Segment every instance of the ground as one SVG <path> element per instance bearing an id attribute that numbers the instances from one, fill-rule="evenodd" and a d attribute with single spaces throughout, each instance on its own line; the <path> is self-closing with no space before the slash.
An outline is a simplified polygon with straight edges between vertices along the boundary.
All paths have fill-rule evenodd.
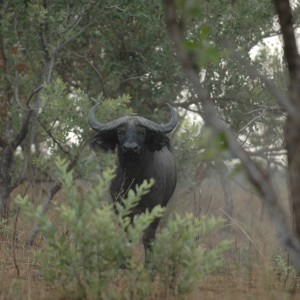
<path id="1" fill-rule="evenodd" d="M 299 281 L 289 261 L 288 255 L 279 245 L 267 212 L 253 191 L 237 180 L 231 186 L 234 208 L 233 216 L 221 230 L 210 237 L 207 241 L 207 246 L 212 245 L 224 238 L 230 239 L 232 243 L 229 250 L 225 253 L 223 267 L 216 272 L 205 277 L 203 281 L 198 284 L 196 289 L 183 297 L 170 294 L 154 293 L 150 299 L 183 299 L 273 299 L 300 299 L 300 292 Z M 51 284 L 44 279 L 35 260 L 35 252 L 43 246 L 46 242 L 42 236 L 38 235 L 34 246 L 28 246 L 27 241 L 32 225 L 21 212 L 15 227 L 16 210 L 8 228 L 2 227 L 0 250 L 0 277 L 1 283 L 0 300 L 19 299 L 77 299 L 65 295 L 63 288 L 59 283 Z M 221 186 L 216 178 L 212 177 L 203 181 L 200 193 L 182 191 L 178 191 L 168 210 L 168 218 L 176 211 L 190 211 L 194 213 L 219 215 L 224 217 L 224 198 Z M 288 203 L 286 193 L 282 183 L 283 178 L 278 177 L 279 192 L 288 217 Z M 143 248 L 139 247 L 136 252 L 137 257 L 142 260 L 143 254 Z M 120 270 L 120 278 L 116 284 L 122 288 L 122 270 Z M 55 218 L 55 213 L 50 210 L 49 214 Z M 13 235 L 16 239 L 13 244 Z M 63 201 L 58 197 L 58 201 Z"/>

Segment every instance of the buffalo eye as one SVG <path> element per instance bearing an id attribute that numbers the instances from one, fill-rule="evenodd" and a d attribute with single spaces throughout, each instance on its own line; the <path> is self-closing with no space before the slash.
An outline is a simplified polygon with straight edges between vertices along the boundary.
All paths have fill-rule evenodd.
<path id="1" fill-rule="evenodd" d="M 139 135 L 143 137 L 147 136 L 146 135 L 146 130 L 147 129 L 143 128 L 139 131 Z"/>
<path id="2" fill-rule="evenodd" d="M 121 137 L 125 135 L 125 131 L 123 129 L 119 128 L 118 130 L 117 128 L 117 133 L 118 137 Z"/>

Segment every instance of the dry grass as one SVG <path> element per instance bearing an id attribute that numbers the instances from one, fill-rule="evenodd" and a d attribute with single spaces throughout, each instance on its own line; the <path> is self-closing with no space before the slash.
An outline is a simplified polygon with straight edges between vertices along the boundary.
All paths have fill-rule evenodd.
<path id="1" fill-rule="evenodd" d="M 213 234 L 207 242 L 207 246 L 212 245 L 224 238 L 231 239 L 232 243 L 231 249 L 225 255 L 223 268 L 214 274 L 208 275 L 194 292 L 186 297 L 186 299 L 220 299 L 224 300 L 231 299 L 300 299 L 297 277 L 292 274 L 286 274 L 284 270 L 275 263 L 276 256 L 280 255 L 286 259 L 286 254 L 279 247 L 276 236 L 270 223 L 266 211 L 262 211 L 262 205 L 250 190 L 245 190 L 234 184 L 232 190 L 234 206 L 234 216 L 220 232 Z M 59 284 L 53 285 L 44 281 L 34 260 L 35 251 L 43 245 L 44 240 L 39 236 L 34 247 L 30 247 L 26 243 L 32 224 L 21 215 L 17 224 L 17 240 L 15 244 L 15 256 L 20 272 L 19 276 L 14 262 L 12 238 L 12 228 L 2 234 L 0 248 L 0 278 L 1 282 L 0 299 L 72 299 L 64 297 L 63 289 Z M 177 191 L 177 197 L 170 206 L 169 215 L 174 211 L 188 211 L 225 216 L 221 209 L 224 209 L 223 191 L 215 178 L 203 181 L 201 194 L 192 192 L 188 193 Z M 136 250 L 138 259 L 143 256 L 142 247 Z M 122 273 L 120 273 L 120 279 L 115 282 L 118 286 L 125 284 L 122 280 Z M 284 188 L 280 189 L 282 199 L 287 199 Z M 284 204 L 288 212 L 288 204 L 286 200 Z M 156 299 L 163 298 L 157 294 Z M 176 299 L 176 295 L 169 298 Z M 54 213 L 50 212 L 54 219 Z M 12 218 L 11 224 L 15 223 Z"/>

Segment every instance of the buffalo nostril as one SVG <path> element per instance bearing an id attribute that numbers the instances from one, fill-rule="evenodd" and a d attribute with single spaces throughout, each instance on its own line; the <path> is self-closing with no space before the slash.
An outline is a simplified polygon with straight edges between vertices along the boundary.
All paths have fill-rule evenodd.
<path id="1" fill-rule="evenodd" d="M 124 153 L 132 152 L 133 153 L 137 153 L 139 152 L 139 148 L 137 144 L 135 143 L 125 143 L 122 147 Z"/>

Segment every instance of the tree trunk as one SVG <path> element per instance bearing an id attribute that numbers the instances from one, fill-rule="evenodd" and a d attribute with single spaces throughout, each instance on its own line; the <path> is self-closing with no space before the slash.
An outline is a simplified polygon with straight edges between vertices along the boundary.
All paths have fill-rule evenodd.
<path id="1" fill-rule="evenodd" d="M 0 219 L 8 219 L 9 214 L 10 194 L 16 185 L 16 182 L 13 182 L 12 171 L 14 161 L 13 156 L 16 149 L 23 141 L 27 135 L 31 119 L 33 115 L 33 110 L 29 110 L 24 120 L 21 128 L 13 140 L 9 143 L 6 141 L 2 141 L 1 145 L 2 151 L 0 161 Z M 18 182 L 22 179 L 18 178 Z"/>
<path id="2" fill-rule="evenodd" d="M 295 232 L 300 239 L 300 125 L 289 118 L 288 117 L 286 124 L 286 145 L 288 156 L 289 175 L 290 195 L 292 212 L 293 216 L 293 220 Z"/>
<path id="3" fill-rule="evenodd" d="M 0 218 L 3 219 L 7 219 L 8 217 L 9 210 L 10 196 L 12 184 L 11 168 L 12 164 L 12 155 L 13 153 L 11 148 L 10 145 L 6 145 L 3 149 L 2 153 L 0 171 Z"/>
<path id="4" fill-rule="evenodd" d="M 295 232 L 300 240 L 300 57 L 297 48 L 296 38 L 294 32 L 292 10 L 288 0 L 274 0 L 275 6 L 279 20 L 284 44 L 284 53 L 288 68 L 289 76 L 289 82 L 290 100 L 299 117 L 295 117 L 288 114 L 286 124 L 285 138 L 288 160 L 290 194 Z"/>

